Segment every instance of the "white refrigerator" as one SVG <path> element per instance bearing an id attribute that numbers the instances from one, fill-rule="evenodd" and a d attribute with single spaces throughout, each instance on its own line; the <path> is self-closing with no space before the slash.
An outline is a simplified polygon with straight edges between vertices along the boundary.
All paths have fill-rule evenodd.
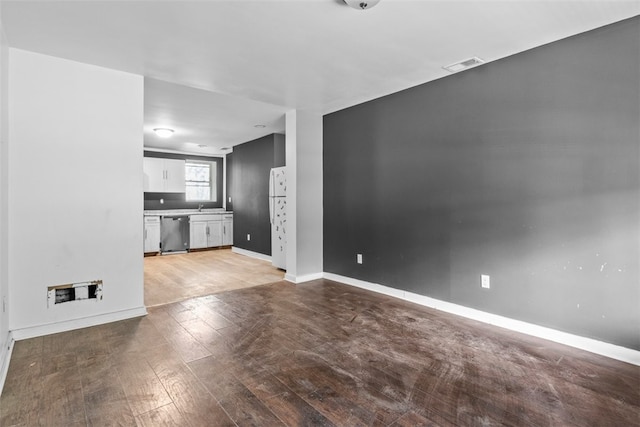
<path id="1" fill-rule="evenodd" d="M 286 173 L 286 167 L 279 167 L 270 170 L 269 185 L 269 205 L 270 213 L 271 233 L 272 249 L 271 253 L 272 263 L 275 267 L 286 270 Z"/>

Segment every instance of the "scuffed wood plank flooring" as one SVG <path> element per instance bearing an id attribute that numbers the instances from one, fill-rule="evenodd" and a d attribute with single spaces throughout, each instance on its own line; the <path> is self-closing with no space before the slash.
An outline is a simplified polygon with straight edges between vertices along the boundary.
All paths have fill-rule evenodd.
<path id="1" fill-rule="evenodd" d="M 182 254 L 176 254 L 144 257 L 144 298 L 146 307 L 175 302 L 193 297 L 213 294 L 226 291 L 254 286 L 283 280 L 284 272 L 273 267 L 270 262 L 256 259 L 234 253 L 229 249 L 214 249 Z"/>
<path id="2" fill-rule="evenodd" d="M 326 280 L 320 280 L 300 285 L 280 282 L 195 298 L 151 308 L 147 317 L 17 342 L 0 404 L 0 425 L 51 426 L 96 425 L 261 426 L 450 426 L 501 425 L 524 426 L 632 426 L 640 424 L 640 368 L 593 354 L 497 328 Z"/>

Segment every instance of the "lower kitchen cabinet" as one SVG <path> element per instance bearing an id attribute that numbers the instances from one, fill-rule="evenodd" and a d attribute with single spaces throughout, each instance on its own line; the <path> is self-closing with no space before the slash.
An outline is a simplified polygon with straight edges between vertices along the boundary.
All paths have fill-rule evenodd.
<path id="1" fill-rule="evenodd" d="M 233 245 L 233 214 L 222 214 L 222 246 L 228 246 Z"/>
<path id="2" fill-rule="evenodd" d="M 194 221 L 192 215 L 190 218 L 190 249 L 205 248 L 207 247 L 208 234 L 207 229 L 207 221 Z"/>
<path id="3" fill-rule="evenodd" d="M 190 215 L 190 249 L 195 249 L 222 246 L 222 220 L 221 215 Z"/>
<path id="4" fill-rule="evenodd" d="M 190 249 L 200 249 L 224 246 L 229 246 L 233 244 L 233 213 L 220 213 L 208 214 L 201 214 L 189 215 L 189 227 Z M 160 252 L 161 232 L 161 215 L 144 215 L 144 253 L 151 253 Z"/>
<path id="5" fill-rule="evenodd" d="M 160 242 L 161 238 L 160 229 L 160 216 L 144 216 L 144 253 L 159 252 L 160 250 Z"/>

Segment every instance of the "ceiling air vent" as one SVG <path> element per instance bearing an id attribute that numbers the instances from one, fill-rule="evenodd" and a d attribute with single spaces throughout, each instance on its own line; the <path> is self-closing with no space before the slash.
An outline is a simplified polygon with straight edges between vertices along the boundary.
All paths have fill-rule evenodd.
<path id="1" fill-rule="evenodd" d="M 484 63 L 482 59 L 477 57 L 474 57 L 443 67 L 446 70 L 453 73 L 461 71 L 466 69 L 471 68 Z"/>

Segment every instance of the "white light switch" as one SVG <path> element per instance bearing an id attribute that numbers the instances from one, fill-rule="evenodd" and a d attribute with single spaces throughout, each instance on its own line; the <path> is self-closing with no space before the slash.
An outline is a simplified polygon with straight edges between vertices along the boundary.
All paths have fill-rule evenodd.
<path id="1" fill-rule="evenodd" d="M 490 276 L 488 275 L 481 275 L 481 284 L 482 288 L 490 289 Z"/>
<path id="2" fill-rule="evenodd" d="M 247 241 L 250 241 L 251 236 L 249 235 L 251 234 L 247 234 Z"/>
<path id="3" fill-rule="evenodd" d="M 363 258 L 362 254 L 357 254 L 357 263 L 359 264 L 363 264 Z"/>

